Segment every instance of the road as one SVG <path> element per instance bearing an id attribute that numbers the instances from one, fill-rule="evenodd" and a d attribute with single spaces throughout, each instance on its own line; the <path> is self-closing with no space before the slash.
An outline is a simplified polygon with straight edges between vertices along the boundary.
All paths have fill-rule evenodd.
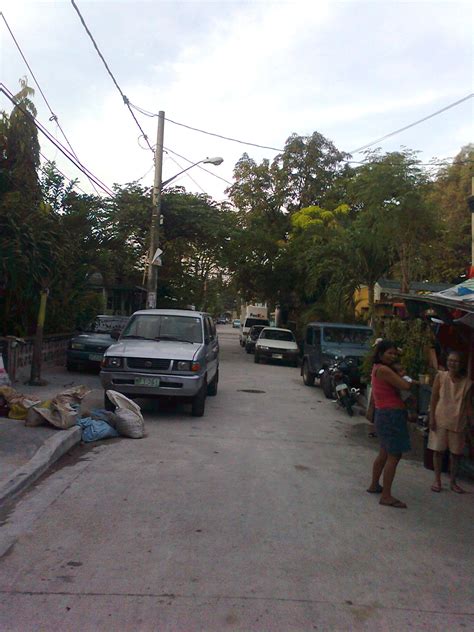
<path id="1" fill-rule="evenodd" d="M 367 437 L 362 417 L 348 418 L 316 388 L 304 387 L 297 368 L 257 364 L 239 347 L 236 330 L 220 326 L 221 380 L 217 397 L 208 398 L 205 417 L 196 419 L 182 406 L 144 412 L 148 436 L 141 440 L 117 439 L 81 449 L 42 480 L 5 515 L 2 531 L 13 541 L 0 563 L 0 630 L 123 631 L 179 631 L 266 630 L 270 631 L 347 630 L 462 630 L 474 628 L 474 596 L 473 497 L 430 493 L 431 474 L 415 461 L 401 462 L 394 492 L 408 503 L 408 511 L 378 506 L 377 498 L 365 492 L 376 447 Z"/>

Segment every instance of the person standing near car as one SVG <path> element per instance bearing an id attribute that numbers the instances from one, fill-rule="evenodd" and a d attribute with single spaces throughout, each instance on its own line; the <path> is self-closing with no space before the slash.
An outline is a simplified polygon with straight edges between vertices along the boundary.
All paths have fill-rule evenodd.
<path id="1" fill-rule="evenodd" d="M 430 489 L 434 492 L 442 491 L 441 474 L 443 453 L 448 449 L 450 453 L 450 489 L 457 493 L 465 493 L 464 489 L 457 484 L 456 479 L 459 462 L 464 450 L 466 430 L 468 415 L 472 406 L 471 400 L 472 394 L 472 381 L 467 377 L 466 364 L 462 354 L 455 352 L 450 352 L 447 359 L 447 371 L 438 372 L 434 381 L 430 405 L 430 431 L 428 443 L 428 448 L 434 451 L 433 460 L 435 475 L 435 480 Z"/>
<path id="2" fill-rule="evenodd" d="M 400 395 L 400 391 L 410 391 L 410 384 L 399 376 L 392 368 L 398 359 L 398 349 L 396 344 L 388 340 L 380 340 L 375 349 L 371 378 L 372 390 L 375 407 L 375 426 L 380 445 L 380 450 L 373 464 L 371 486 L 366 490 L 370 493 L 381 493 L 380 504 L 396 508 L 406 508 L 406 504 L 392 496 L 391 490 L 397 467 L 403 453 L 410 449 L 406 407 Z M 383 473 L 383 487 L 379 482 Z"/>

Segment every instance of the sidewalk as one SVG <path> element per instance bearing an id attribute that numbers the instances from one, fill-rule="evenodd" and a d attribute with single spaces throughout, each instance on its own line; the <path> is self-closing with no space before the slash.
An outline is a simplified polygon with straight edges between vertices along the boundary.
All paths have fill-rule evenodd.
<path id="1" fill-rule="evenodd" d="M 22 421 L 0 417 L 0 504 L 24 491 L 29 485 L 46 471 L 48 467 L 72 447 L 80 442 L 81 432 L 77 426 L 66 430 L 59 430 L 47 425 L 35 427 L 26 427 Z M 11 387 L 23 394 L 33 394 L 43 401 L 51 398 L 70 387 L 84 385 L 92 390 L 83 402 L 84 408 L 103 407 L 103 393 L 97 373 L 70 373 L 62 366 L 44 368 L 42 378 L 48 383 L 44 386 L 35 387 L 25 384 L 27 376 L 20 377 Z"/>

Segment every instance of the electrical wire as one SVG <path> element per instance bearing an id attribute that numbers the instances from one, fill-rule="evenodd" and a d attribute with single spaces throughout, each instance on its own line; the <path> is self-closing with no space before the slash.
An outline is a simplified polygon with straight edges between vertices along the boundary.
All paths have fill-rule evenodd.
<path id="1" fill-rule="evenodd" d="M 412 123 L 387 134 L 375 140 L 349 152 L 351 154 L 357 153 L 374 145 L 382 141 L 406 130 L 417 125 L 438 115 L 470 99 L 474 96 L 474 93 L 471 93 L 459 100 L 446 106 L 435 112 Z"/>
<path id="2" fill-rule="evenodd" d="M 264 145 L 248 141 L 244 141 L 223 135 L 204 130 L 182 123 L 173 120 L 165 116 L 166 121 L 178 126 L 207 135 L 219 138 L 241 144 L 269 150 L 277 152 L 285 151 L 282 149 Z M 150 112 L 130 102 L 131 107 L 135 109 L 143 115 L 151 117 L 157 117 L 158 114 Z"/>
<path id="3" fill-rule="evenodd" d="M 150 150 L 154 154 L 153 148 L 149 141 L 148 137 L 142 128 L 132 109 L 128 97 L 124 94 L 98 46 L 81 13 L 75 1 L 71 0 L 71 3 L 77 14 L 96 51 L 103 63 L 108 73 L 121 96 L 123 101 L 126 106 L 144 138 Z"/>
<path id="4" fill-rule="evenodd" d="M 201 191 L 203 193 L 207 196 L 207 193 L 196 181 L 188 172 L 185 173 L 181 174 L 178 175 L 183 175 L 189 177 L 189 178 Z M 169 157 L 180 169 L 184 171 L 183 167 L 182 166 L 173 156 L 169 156 Z"/>
<path id="5" fill-rule="evenodd" d="M 5 17 L 4 13 L 0 12 L 2 18 L 8 31 L 10 34 L 14 43 L 30 73 L 46 105 L 50 112 L 51 116 L 49 120 L 55 122 L 72 153 L 77 160 L 79 159 L 61 125 L 57 116 L 54 112 L 31 67 L 22 49 Z M 100 194 L 92 180 L 89 180 L 98 195 Z"/>
<path id="6" fill-rule="evenodd" d="M 70 178 L 59 169 L 55 163 L 54 163 L 53 167 L 55 171 L 56 171 L 60 174 L 82 193 L 86 195 L 88 195 L 76 182 L 76 181 Z M 51 164 L 55 161 L 48 159 L 41 151 L 39 152 L 42 158 L 47 162 Z M 40 169 L 44 174 L 49 175 L 47 170 L 41 165 L 40 164 Z"/>
<path id="7" fill-rule="evenodd" d="M 71 162 L 85 175 L 93 180 L 95 184 L 105 192 L 109 197 L 116 197 L 112 190 L 88 169 L 78 160 L 74 157 L 68 149 L 53 137 L 50 133 L 40 122 L 17 101 L 12 93 L 5 87 L 3 83 L 0 83 L 0 91 L 10 100 L 12 104 L 20 110 L 24 115 L 28 116 L 31 121 L 40 132 Z"/>
<path id="8" fill-rule="evenodd" d="M 375 140 L 349 152 L 350 154 L 357 153 L 381 141 L 417 125 L 438 115 L 474 97 L 474 93 L 470 93 L 464 97 L 442 108 L 431 114 L 405 126 L 387 134 Z M 280 152 L 284 151 L 284 149 L 267 146 L 248 141 L 244 141 L 223 135 L 204 130 L 182 123 L 178 122 L 166 117 L 165 120 L 176 125 L 201 133 L 237 143 Z M 157 118 L 158 114 L 148 111 L 130 102 L 131 107 L 132 107 L 144 115 Z"/>

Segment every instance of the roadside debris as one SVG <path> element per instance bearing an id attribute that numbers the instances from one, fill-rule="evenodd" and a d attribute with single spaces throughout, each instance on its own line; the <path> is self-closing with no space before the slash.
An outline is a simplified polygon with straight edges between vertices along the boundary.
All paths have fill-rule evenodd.
<path id="1" fill-rule="evenodd" d="M 139 406 L 127 397 L 115 391 L 110 390 L 106 392 L 110 402 L 116 407 L 114 412 L 103 409 L 81 410 L 81 404 L 84 397 L 91 391 L 84 386 L 77 386 L 65 390 L 49 400 L 42 401 L 34 396 L 25 396 L 9 386 L 0 386 L 0 416 L 7 416 L 11 419 L 24 420 L 27 427 L 32 427 L 49 424 L 59 429 L 67 429 L 77 425 L 82 428 L 82 441 L 89 442 L 114 437 L 142 438 L 145 433 L 144 420 Z"/>

